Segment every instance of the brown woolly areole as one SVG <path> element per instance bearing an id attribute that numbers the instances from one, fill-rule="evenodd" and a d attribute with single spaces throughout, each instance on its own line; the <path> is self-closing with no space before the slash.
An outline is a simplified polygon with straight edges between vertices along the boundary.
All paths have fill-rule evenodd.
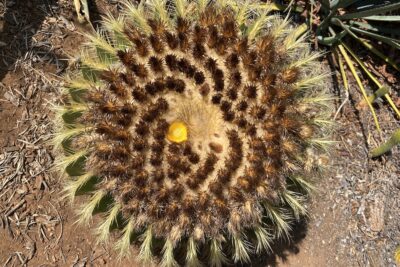
<path id="1" fill-rule="evenodd" d="M 270 235 L 277 237 L 288 233 L 291 213 L 296 219 L 306 211 L 301 205 L 302 195 L 290 190 L 303 181 L 295 177 L 315 176 L 316 162 L 311 155 L 315 153 L 313 141 L 322 135 L 321 127 L 316 122 L 325 107 L 316 100 L 320 94 L 316 89 L 305 92 L 304 87 L 313 87 L 322 78 L 311 74 L 309 64 L 316 58 L 303 43 L 294 41 L 292 36 L 279 27 L 289 27 L 288 23 L 273 17 L 274 28 L 262 27 L 254 37 L 251 30 L 258 21 L 252 17 L 247 23 L 239 26 L 237 10 L 230 6 L 210 5 L 199 10 L 195 17 L 176 15 L 175 19 L 166 21 L 156 6 L 146 13 L 142 8 L 143 20 L 130 21 L 128 16 L 119 25 L 116 20 L 108 21 L 108 30 L 113 30 L 115 44 L 108 44 L 102 36 L 93 37 L 90 45 L 97 48 L 99 63 L 84 58 L 81 68 L 83 76 L 69 82 L 71 98 L 68 112 L 79 105 L 81 114 L 74 122 L 77 133 L 67 135 L 72 151 L 82 151 L 70 155 L 76 160 L 84 156 L 83 168 L 84 172 L 67 189 L 75 195 L 82 184 L 78 185 L 79 179 L 97 177 L 92 197 L 81 215 L 85 217 L 87 211 L 94 211 L 104 197 L 109 196 L 114 204 L 107 214 L 115 214 L 105 222 L 109 228 L 119 213 L 126 222 L 124 233 L 147 233 L 156 238 L 166 240 L 164 252 L 184 240 L 201 244 L 223 242 L 233 237 L 233 260 L 247 261 L 246 250 L 240 251 L 245 232 L 252 228 L 257 240 Z M 166 137 L 170 125 L 177 121 L 185 123 L 188 133 L 187 141 L 179 143 L 170 142 Z M 304 57 L 294 55 L 291 46 L 303 51 Z M 292 212 L 281 212 L 280 206 L 292 208 Z M 279 229 L 268 234 L 263 232 L 274 226 Z M 247 34 L 240 29 L 247 24 Z M 79 91 L 79 99 L 73 94 Z"/>

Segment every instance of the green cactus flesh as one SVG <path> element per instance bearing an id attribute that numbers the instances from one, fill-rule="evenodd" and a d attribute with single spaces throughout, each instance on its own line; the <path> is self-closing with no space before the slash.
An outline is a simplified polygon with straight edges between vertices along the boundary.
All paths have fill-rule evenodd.
<path id="1" fill-rule="evenodd" d="M 272 240 L 290 235 L 291 224 L 306 214 L 304 201 L 311 188 L 310 179 L 316 176 L 320 165 L 318 157 L 321 145 L 326 143 L 326 128 L 329 100 L 324 88 L 324 74 L 318 60 L 319 54 L 311 52 L 308 45 L 296 35 L 296 29 L 289 22 L 271 14 L 267 4 L 262 4 L 231 1 L 199 2 L 151 0 L 137 5 L 127 4 L 120 18 L 105 17 L 103 29 L 99 33 L 87 36 L 89 41 L 82 50 L 80 66 L 68 73 L 65 83 L 66 98 L 56 119 L 57 131 L 54 139 L 61 152 L 56 166 L 68 177 L 64 192 L 72 199 L 78 195 L 86 194 L 90 196 L 83 206 L 78 208 L 78 222 L 90 223 L 92 216 L 99 216 L 101 220 L 96 232 L 100 241 L 107 241 L 111 231 L 115 231 L 116 245 L 122 256 L 126 256 L 134 244 L 140 247 L 139 258 L 144 261 L 152 260 L 157 249 L 162 266 L 189 265 L 221 266 L 225 262 L 249 262 L 251 254 L 269 251 Z M 167 138 L 169 127 L 174 124 L 184 128 L 185 137 L 176 142 Z"/>

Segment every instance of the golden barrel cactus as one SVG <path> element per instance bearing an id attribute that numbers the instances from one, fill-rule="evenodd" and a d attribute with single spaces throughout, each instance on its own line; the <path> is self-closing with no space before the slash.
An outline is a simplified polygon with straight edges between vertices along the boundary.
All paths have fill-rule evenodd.
<path id="1" fill-rule="evenodd" d="M 72 199 L 79 194 L 88 194 L 85 204 L 77 208 L 80 222 L 89 223 L 94 213 L 102 219 L 96 231 L 100 241 L 108 241 L 110 232 L 115 231 L 116 245 L 122 256 L 127 255 L 132 244 L 140 247 L 139 259 L 150 261 L 155 253 L 160 255 L 160 264 L 164 266 L 187 265 L 220 266 L 226 262 L 249 262 L 252 254 L 269 250 L 272 239 L 290 236 L 291 223 L 307 213 L 303 202 L 311 188 L 310 178 L 315 177 L 319 167 L 318 153 L 326 143 L 329 97 L 325 91 L 323 70 L 317 60 L 319 54 L 311 52 L 309 47 L 299 35 L 299 29 L 273 13 L 269 4 L 237 1 L 223 1 L 149 0 L 136 5 L 126 3 L 124 11 L 119 18 L 106 17 L 102 31 L 88 36 L 88 42 L 82 50 L 80 65 L 66 76 L 65 95 L 56 120 L 57 129 L 54 140 L 61 152 L 56 165 L 68 177 L 64 192 Z"/>

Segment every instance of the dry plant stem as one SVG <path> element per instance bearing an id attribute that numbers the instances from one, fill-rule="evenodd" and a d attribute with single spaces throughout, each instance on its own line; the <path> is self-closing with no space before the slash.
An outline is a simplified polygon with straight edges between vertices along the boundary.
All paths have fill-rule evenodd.
<path id="1" fill-rule="evenodd" d="M 376 127 L 379 132 L 381 132 L 381 130 L 375 111 L 371 104 L 368 100 L 368 96 L 367 95 L 364 87 L 357 73 L 351 60 L 343 47 L 343 43 L 341 41 L 341 43 L 338 47 L 345 60 L 351 71 L 361 91 L 363 96 L 369 107 L 371 111 Z"/>
<path id="2" fill-rule="evenodd" d="M 91 23 L 90 18 L 88 5 L 87 0 L 74 0 L 75 9 L 78 19 L 79 22 L 81 23 L 85 22 L 85 18 L 88 23 Z M 83 14 L 84 13 L 82 17 L 81 10 L 82 10 Z"/>
<path id="3" fill-rule="evenodd" d="M 370 78 L 378 87 L 378 88 L 382 88 L 382 84 L 376 79 L 374 75 L 372 75 L 363 62 L 357 56 L 346 44 L 342 43 L 342 44 L 346 49 L 349 52 L 359 65 Z M 395 112 L 398 117 L 400 118 L 400 112 L 391 98 L 389 94 L 384 94 L 385 98 L 389 103 L 392 108 Z"/>
<path id="4" fill-rule="evenodd" d="M 346 73 L 344 69 L 344 65 L 342 59 L 338 53 L 336 49 L 334 51 L 334 56 L 337 58 L 341 75 L 341 76 L 343 80 L 343 84 L 345 89 L 345 93 L 346 97 L 338 108 L 333 119 L 333 120 L 337 120 L 336 119 L 341 110 L 348 101 L 349 99 L 349 90 L 348 81 Z"/>

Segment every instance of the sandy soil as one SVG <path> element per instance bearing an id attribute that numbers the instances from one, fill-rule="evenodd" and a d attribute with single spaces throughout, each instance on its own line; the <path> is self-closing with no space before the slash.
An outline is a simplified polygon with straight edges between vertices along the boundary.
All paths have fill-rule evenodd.
<path id="1" fill-rule="evenodd" d="M 51 109 L 59 94 L 60 77 L 71 62 L 83 39 L 79 32 L 91 30 L 88 25 L 81 25 L 76 21 L 72 1 L 62 0 L 1 0 L 0 5 L 0 195 L 0 265 L 5 266 L 138 266 L 134 258 L 117 261 L 111 245 L 95 243 L 90 226 L 76 226 L 73 206 L 61 198 L 62 180 L 51 170 L 53 159 L 52 148 L 48 142 L 51 137 Z M 333 137 L 337 142 L 331 149 L 326 172 L 316 184 L 318 190 L 309 202 L 310 214 L 309 219 L 294 226 L 292 242 L 283 241 L 274 245 L 274 254 L 255 256 L 252 266 L 344 266 L 396 266 L 393 257 L 395 247 L 400 244 L 400 152 L 397 147 L 392 153 L 375 160 L 368 159 L 368 151 L 386 139 L 399 124 L 383 102 L 377 102 L 376 107 L 383 132 L 381 137 L 377 134 L 369 111 L 357 108 L 361 96 L 351 80 L 350 97 L 336 118 L 336 130 Z M 100 0 L 92 2 L 92 19 L 97 20 L 107 9 L 116 12 L 121 1 L 111 0 Z M 345 98 L 344 90 L 332 82 L 332 93 L 337 96 L 336 109 Z"/>

